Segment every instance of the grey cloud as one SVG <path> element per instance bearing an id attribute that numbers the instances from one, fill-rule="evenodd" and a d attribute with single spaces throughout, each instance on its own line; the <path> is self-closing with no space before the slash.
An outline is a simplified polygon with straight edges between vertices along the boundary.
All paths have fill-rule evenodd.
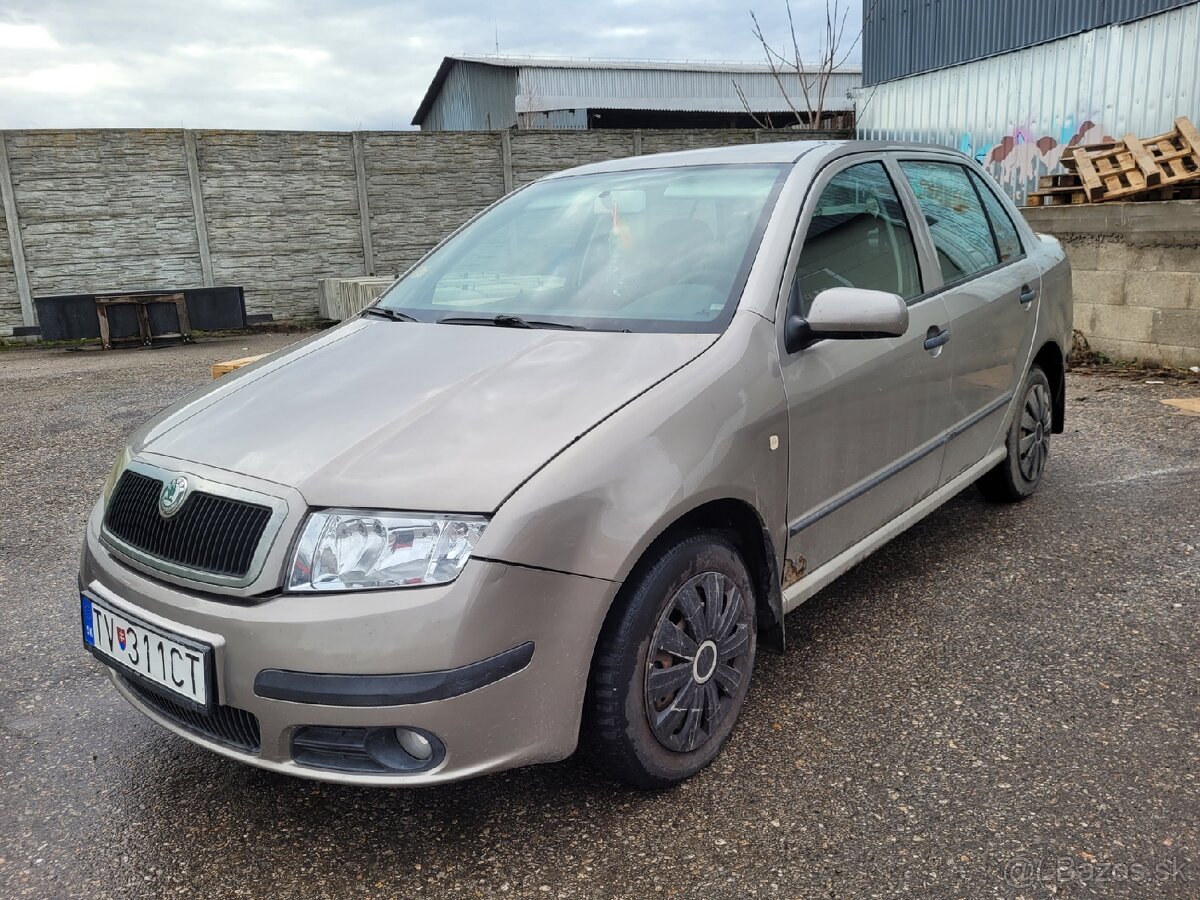
<path id="1" fill-rule="evenodd" d="M 119 0 L 8 0 L 0 14 L 0 127 L 155 127 L 320 129 L 405 128 L 444 54 L 493 52 L 498 31 L 501 53 L 585 57 L 760 60 L 762 52 L 750 33 L 749 7 L 755 6 L 768 31 L 784 40 L 783 0 L 755 0 L 750 4 L 709 0 L 600 0 L 592 3 L 515 0 L 505 4 L 478 1 L 439 3 L 423 0 L 332 2 L 264 0 L 124 2 Z M 824 17 L 825 0 L 795 0 L 803 51 L 811 52 Z M 856 4 L 849 15 L 856 24 L 860 11 Z"/>

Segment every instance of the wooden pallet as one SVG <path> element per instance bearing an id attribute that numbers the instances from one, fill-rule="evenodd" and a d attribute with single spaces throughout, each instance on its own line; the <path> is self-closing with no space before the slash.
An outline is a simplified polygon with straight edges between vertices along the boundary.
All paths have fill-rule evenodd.
<path id="1" fill-rule="evenodd" d="M 1200 182 L 1186 182 L 1184 183 L 1155 189 L 1132 199 L 1142 201 L 1200 200 Z"/>
<path id="2" fill-rule="evenodd" d="M 1027 206 L 1059 206 L 1091 203 L 1085 191 L 1081 188 L 1060 187 L 1032 192 L 1027 197 Z M 1187 182 L 1187 183 L 1148 190 L 1125 199 L 1132 202 L 1156 202 L 1186 200 L 1200 200 L 1200 183 Z"/>
<path id="3" fill-rule="evenodd" d="M 266 354 L 261 354 L 252 356 L 213 364 L 211 368 L 211 377 L 215 379 L 259 360 L 263 358 Z"/>
<path id="4" fill-rule="evenodd" d="M 1080 204 L 1090 202 L 1078 175 L 1069 173 L 1057 173 L 1039 177 L 1037 190 L 1028 195 L 1027 200 L 1029 206 L 1051 206 Z"/>
<path id="5" fill-rule="evenodd" d="M 1173 132 L 1141 140 L 1131 133 L 1115 144 L 1081 146 L 1064 155 L 1063 162 L 1077 174 L 1090 201 L 1130 199 L 1156 188 L 1162 188 L 1200 179 L 1200 135 L 1191 121 L 1185 117 L 1178 117 Z"/>
<path id="6" fill-rule="evenodd" d="M 1056 173 L 1054 174 L 1039 176 L 1037 192 L 1046 192 L 1064 188 L 1078 190 L 1082 190 L 1082 182 L 1077 174 L 1069 173 Z"/>
<path id="7" fill-rule="evenodd" d="M 1075 147 L 1069 147 L 1062 155 L 1060 159 L 1061 164 L 1073 174 L 1075 170 L 1074 150 L 1080 149 L 1084 149 L 1091 153 L 1102 153 L 1112 151 L 1123 146 L 1117 142 L 1107 142 L 1087 145 L 1078 145 Z"/>
<path id="8" fill-rule="evenodd" d="M 1080 188 L 1057 188 L 1030 193 L 1027 197 L 1027 205 L 1032 206 L 1055 206 L 1085 204 L 1090 202 L 1086 192 Z"/>

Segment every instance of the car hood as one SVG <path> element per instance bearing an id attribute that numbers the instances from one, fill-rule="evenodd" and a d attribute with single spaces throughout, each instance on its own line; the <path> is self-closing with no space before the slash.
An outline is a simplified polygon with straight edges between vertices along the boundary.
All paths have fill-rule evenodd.
<path id="1" fill-rule="evenodd" d="M 294 346 L 182 400 L 145 425 L 134 438 L 133 449 L 228 470 L 294 487 L 314 506 L 344 506 L 455 512 L 490 512 L 558 452 L 609 415 L 699 355 L 717 339 L 713 334 L 614 333 L 403 323 L 363 318 Z"/>

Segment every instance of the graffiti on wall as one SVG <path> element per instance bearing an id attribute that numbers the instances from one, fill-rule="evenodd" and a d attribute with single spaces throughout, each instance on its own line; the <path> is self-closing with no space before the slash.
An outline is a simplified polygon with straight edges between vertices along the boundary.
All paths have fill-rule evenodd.
<path id="1" fill-rule="evenodd" d="M 1010 195 L 1020 198 L 1035 187 L 1037 176 L 1055 171 L 1063 155 L 1076 145 L 1111 142 L 1115 139 L 1107 134 L 1102 126 L 1088 118 L 1076 125 L 1074 119 L 1068 119 L 1056 135 L 1038 133 L 1037 129 L 1028 124 L 1018 126 L 997 141 L 977 144 L 972 135 L 964 134 L 960 136 L 959 149 L 977 160 L 991 173 Z"/>

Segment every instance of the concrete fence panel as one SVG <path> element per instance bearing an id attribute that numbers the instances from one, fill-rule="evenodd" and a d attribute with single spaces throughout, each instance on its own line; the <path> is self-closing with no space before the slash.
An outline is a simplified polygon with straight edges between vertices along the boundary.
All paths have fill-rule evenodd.
<path id="1" fill-rule="evenodd" d="M 0 225 L 0 336 L 34 322 L 32 297 L 129 289 L 178 288 L 228 284 L 244 286 L 248 311 L 283 318 L 317 315 L 319 278 L 396 276 L 467 219 L 511 190 L 561 169 L 630 155 L 763 141 L 846 137 L 828 132 L 768 132 L 713 130 L 637 130 L 453 132 L 267 132 L 156 130 L 0 131 L 0 181 L 4 202 Z"/>
<path id="2" fill-rule="evenodd" d="M 535 131 L 510 131 L 512 150 L 513 187 L 517 187 L 566 168 L 630 156 L 634 153 L 632 134 L 628 131 Z"/>
<path id="3" fill-rule="evenodd" d="M 15 324 L 21 324 L 22 320 L 21 302 L 14 271 L 10 237 L 7 227 L 7 216 L 0 215 L 0 334 L 6 333 Z"/>
<path id="4" fill-rule="evenodd" d="M 255 312 L 271 312 L 277 317 L 312 315 L 317 301 L 316 274 L 363 274 L 364 260 L 351 135 L 343 133 L 237 132 L 198 132 L 197 141 L 198 158 L 214 281 L 244 285 L 249 307 Z"/>
<path id="5" fill-rule="evenodd" d="M 162 130 L 9 132 L 7 151 L 29 281 L 35 296 L 154 286 L 199 284 L 201 276 L 182 132 Z"/>
<path id="6" fill-rule="evenodd" d="M 364 133 L 363 142 L 371 233 L 375 259 L 374 275 L 395 275 L 405 270 L 442 237 L 505 193 L 500 135 L 489 132 L 398 132 L 394 133 Z M 362 270 L 356 273 L 332 274 L 370 274 Z"/>

